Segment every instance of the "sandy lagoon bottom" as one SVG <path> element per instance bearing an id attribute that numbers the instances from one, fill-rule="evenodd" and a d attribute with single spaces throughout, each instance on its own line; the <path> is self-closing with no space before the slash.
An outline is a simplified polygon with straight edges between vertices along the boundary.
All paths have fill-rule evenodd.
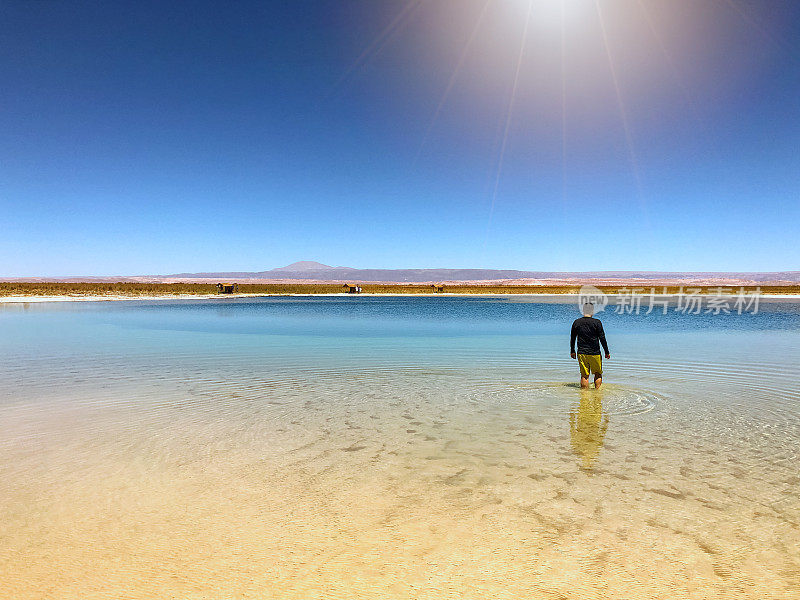
<path id="1" fill-rule="evenodd" d="M 756 363 L 721 372 L 720 364 L 693 365 L 673 359 L 618 361 L 604 390 L 583 392 L 563 377 L 574 364 L 543 351 L 529 364 L 401 366 L 403 359 L 371 368 L 333 366 L 347 346 L 330 346 L 326 366 L 297 366 L 296 358 L 254 359 L 255 337 L 230 341 L 209 355 L 152 353 L 152 337 L 138 337 L 137 348 L 102 349 L 54 361 L 61 351 L 22 353 L 4 372 L 0 452 L 0 587 L 7 598 L 205 598 L 800 598 L 800 502 L 798 498 L 798 391 L 781 383 L 789 371 Z M 383 340 L 357 357 L 357 364 L 382 344 L 389 349 L 397 340 Z M 635 349 L 638 337 L 617 344 Z"/>

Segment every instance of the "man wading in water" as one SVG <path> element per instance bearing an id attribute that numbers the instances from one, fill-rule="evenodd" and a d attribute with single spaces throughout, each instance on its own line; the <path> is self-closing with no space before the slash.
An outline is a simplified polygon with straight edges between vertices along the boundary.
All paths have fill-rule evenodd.
<path id="1" fill-rule="evenodd" d="M 600 351 L 600 344 L 602 344 L 606 359 L 610 359 L 610 354 L 601 321 L 593 317 L 594 307 L 590 302 L 583 305 L 583 317 L 576 319 L 572 325 L 570 343 L 570 357 L 576 359 L 575 343 L 577 337 L 577 357 L 580 368 L 580 382 L 581 388 L 589 388 L 589 372 L 594 374 L 595 388 L 600 388 L 602 384 L 602 359 Z"/>

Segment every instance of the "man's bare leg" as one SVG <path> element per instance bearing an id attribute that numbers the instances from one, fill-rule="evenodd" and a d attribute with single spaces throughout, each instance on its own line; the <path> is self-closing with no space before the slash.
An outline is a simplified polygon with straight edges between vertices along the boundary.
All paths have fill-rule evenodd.
<path id="1" fill-rule="evenodd" d="M 588 376 L 585 376 L 581 375 L 580 382 L 580 387 L 584 389 L 588 389 L 589 385 L 589 381 Z"/>
<path id="2" fill-rule="evenodd" d="M 595 389 L 599 389 L 601 387 L 602 383 L 602 374 L 595 374 L 594 377 Z M 588 386 L 588 379 L 587 381 L 587 388 Z"/>

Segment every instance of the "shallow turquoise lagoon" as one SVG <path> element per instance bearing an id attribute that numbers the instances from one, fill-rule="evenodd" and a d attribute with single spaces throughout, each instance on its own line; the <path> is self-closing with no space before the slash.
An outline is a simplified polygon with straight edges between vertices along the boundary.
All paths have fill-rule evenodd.
<path id="1" fill-rule="evenodd" d="M 763 300 L 757 314 L 615 314 L 613 305 L 600 314 L 612 352 L 600 391 L 577 389 L 577 364 L 568 357 L 569 329 L 578 307 L 552 298 L 290 297 L 283 298 L 0 305 L 0 509 L 0 586 L 19 598 L 154 597 L 218 598 L 399 597 L 718 597 L 788 598 L 800 596 L 800 510 L 798 464 L 800 441 L 800 302 Z"/>

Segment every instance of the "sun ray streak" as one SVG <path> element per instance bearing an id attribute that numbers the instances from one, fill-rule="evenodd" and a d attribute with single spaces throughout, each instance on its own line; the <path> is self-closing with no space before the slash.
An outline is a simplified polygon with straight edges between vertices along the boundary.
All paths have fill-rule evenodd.
<path id="1" fill-rule="evenodd" d="M 687 87 L 684 83 L 679 71 L 671 54 L 668 50 L 662 38 L 657 29 L 653 18 L 645 4 L 644 0 L 637 0 L 639 6 L 641 11 L 644 16 L 649 28 L 661 51 L 676 81 L 688 99 Z"/>
<path id="2" fill-rule="evenodd" d="M 566 5 L 562 2 L 561 9 L 561 26 L 560 30 L 561 34 L 560 47 L 561 53 L 560 57 L 561 63 L 561 130 L 562 142 L 561 146 L 562 188 L 562 219 L 566 220 L 567 175 L 567 85 L 566 62 Z"/>
<path id="3" fill-rule="evenodd" d="M 502 172 L 509 133 L 520 75 L 527 39 L 533 6 L 533 0 L 529 0 L 528 10 L 524 25 L 514 79 L 507 109 L 505 124 L 497 167 L 494 182 L 484 244 L 484 248 L 487 243 Z"/>
<path id="4" fill-rule="evenodd" d="M 720 0 L 738 14 L 742 19 L 755 29 L 767 40 L 778 45 L 791 52 L 795 51 L 791 44 L 781 36 L 771 32 L 734 0 Z"/>
<path id="5" fill-rule="evenodd" d="M 641 11 L 647 23 L 652 34 L 662 53 L 675 81 L 680 89 L 689 110 L 694 120 L 698 126 L 698 131 L 707 132 L 708 128 L 701 116 L 695 101 L 692 96 L 689 86 L 685 83 L 673 57 L 666 45 L 656 26 L 656 21 L 651 14 L 645 3 L 645 0 L 637 0 Z M 707 136 L 712 149 L 716 152 L 716 149 L 713 144 L 713 136 Z"/>
<path id="6" fill-rule="evenodd" d="M 403 24 L 425 0 L 409 0 L 402 9 L 395 17 L 375 38 L 362 52 L 345 71 L 333 86 L 328 95 L 335 93 L 353 73 L 357 69 L 382 50 L 391 37 Z"/>
<path id="7" fill-rule="evenodd" d="M 423 149 L 453 88 L 470 49 L 475 39 L 488 8 L 493 0 L 487 0 L 478 16 L 476 23 L 467 40 L 455 67 L 427 129 L 420 144 L 420 146 L 414 159 L 414 164 L 418 159 Z"/>
<path id="8" fill-rule="evenodd" d="M 616 67 L 611 52 L 605 20 L 600 5 L 600 0 L 595 1 L 600 27 L 615 93 L 626 142 L 628 156 L 636 186 L 637 196 L 647 227 L 650 227 L 648 210 L 644 200 L 643 189 L 639 167 L 625 103 L 622 94 Z"/>

